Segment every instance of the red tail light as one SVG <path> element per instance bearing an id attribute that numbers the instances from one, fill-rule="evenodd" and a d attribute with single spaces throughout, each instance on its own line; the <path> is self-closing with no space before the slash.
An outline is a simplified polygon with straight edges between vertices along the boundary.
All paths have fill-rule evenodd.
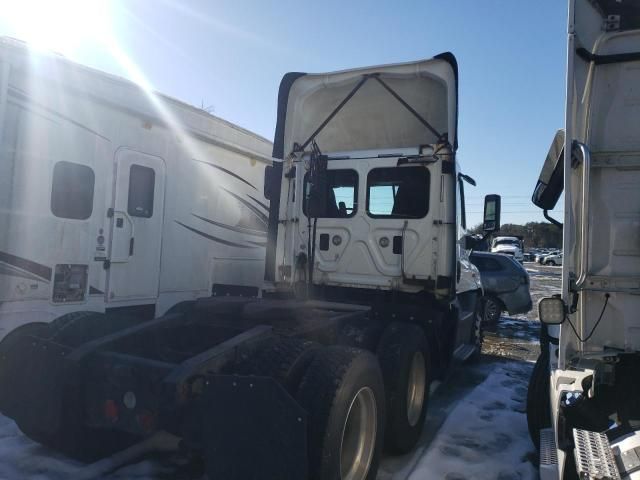
<path id="1" fill-rule="evenodd" d="M 119 417 L 118 406 L 114 400 L 106 400 L 104 404 L 104 414 L 107 419 L 114 423 L 118 421 Z"/>

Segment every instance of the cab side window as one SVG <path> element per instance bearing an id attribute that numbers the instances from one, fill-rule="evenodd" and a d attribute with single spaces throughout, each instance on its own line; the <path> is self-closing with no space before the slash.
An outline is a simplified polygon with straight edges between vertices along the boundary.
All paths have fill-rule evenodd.
<path id="1" fill-rule="evenodd" d="M 357 212 L 358 196 L 358 173 L 354 170 L 344 169 L 338 170 L 327 170 L 326 175 L 326 189 L 323 196 L 324 196 L 326 204 L 324 209 L 325 213 L 321 218 L 348 218 L 353 216 Z M 308 180 L 308 175 L 305 175 L 304 182 L 304 186 L 305 198 L 308 198 L 310 187 Z M 307 201 L 303 202 L 303 213 L 307 216 Z"/>
<path id="2" fill-rule="evenodd" d="M 427 215 L 429 207 L 430 175 L 428 169 L 421 167 L 406 167 L 402 168 L 392 167 L 390 168 L 376 168 L 371 170 L 367 177 L 367 212 L 370 217 L 377 218 L 422 218 Z"/>

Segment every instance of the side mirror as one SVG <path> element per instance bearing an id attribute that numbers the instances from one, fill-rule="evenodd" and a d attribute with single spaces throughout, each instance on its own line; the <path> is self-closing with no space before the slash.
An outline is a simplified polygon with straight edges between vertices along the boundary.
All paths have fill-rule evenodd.
<path id="1" fill-rule="evenodd" d="M 532 196 L 532 202 L 538 207 L 545 210 L 552 210 L 555 206 L 564 189 L 564 154 L 565 134 L 564 130 L 559 130 L 555 135 L 546 158 L 537 183 Z"/>
<path id="2" fill-rule="evenodd" d="M 564 301 L 559 297 L 549 297 L 547 298 L 542 298 L 538 304 L 538 308 L 539 320 L 543 323 L 549 325 L 559 325 L 564 322 L 566 315 L 566 307 Z"/>
<path id="3" fill-rule="evenodd" d="M 282 168 L 282 163 L 277 164 L 272 166 L 266 166 L 264 180 L 263 193 L 266 199 L 272 200 L 280 195 L 281 178 Z"/>
<path id="4" fill-rule="evenodd" d="M 483 232 L 488 233 L 498 231 L 500 230 L 501 196 L 493 194 L 485 196 L 483 223 Z"/>

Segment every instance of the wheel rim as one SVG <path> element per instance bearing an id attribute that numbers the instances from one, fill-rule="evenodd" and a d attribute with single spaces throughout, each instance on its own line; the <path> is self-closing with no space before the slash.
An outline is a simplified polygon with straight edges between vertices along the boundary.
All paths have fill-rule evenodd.
<path id="1" fill-rule="evenodd" d="M 371 464 L 375 448 L 377 432 L 377 408 L 374 394 L 370 387 L 363 387 L 355 395 L 349 407 L 343 428 L 340 455 L 340 462 L 341 480 L 362 480 L 366 478 Z"/>
<path id="2" fill-rule="evenodd" d="M 494 321 L 498 319 L 500 314 L 499 308 L 496 302 L 487 298 L 485 306 L 485 317 L 487 320 Z"/>
<path id="3" fill-rule="evenodd" d="M 407 416 L 408 422 L 412 427 L 416 425 L 420 419 L 423 408 L 425 395 L 426 383 L 426 369 L 424 355 L 420 352 L 414 352 L 409 375 L 407 394 Z"/>

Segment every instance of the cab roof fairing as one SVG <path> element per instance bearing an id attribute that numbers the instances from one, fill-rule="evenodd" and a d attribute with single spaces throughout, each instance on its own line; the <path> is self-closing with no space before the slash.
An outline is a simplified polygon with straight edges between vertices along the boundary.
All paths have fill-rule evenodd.
<path id="1" fill-rule="evenodd" d="M 458 113 L 458 70 L 455 56 L 447 52 L 428 60 L 406 63 L 363 68 L 325 74 L 309 74 L 294 72 L 286 74 L 281 81 L 278 99 L 278 116 L 274 141 L 273 158 L 282 159 L 294 150 L 294 145 L 307 141 L 316 129 L 324 122 L 366 75 L 376 75 L 395 92 L 439 133 L 445 135 L 455 152 L 458 145 L 457 133 Z M 413 114 L 378 81 L 366 81 L 315 137 L 320 149 L 326 152 L 413 147 L 436 142 L 440 140 Z"/>

